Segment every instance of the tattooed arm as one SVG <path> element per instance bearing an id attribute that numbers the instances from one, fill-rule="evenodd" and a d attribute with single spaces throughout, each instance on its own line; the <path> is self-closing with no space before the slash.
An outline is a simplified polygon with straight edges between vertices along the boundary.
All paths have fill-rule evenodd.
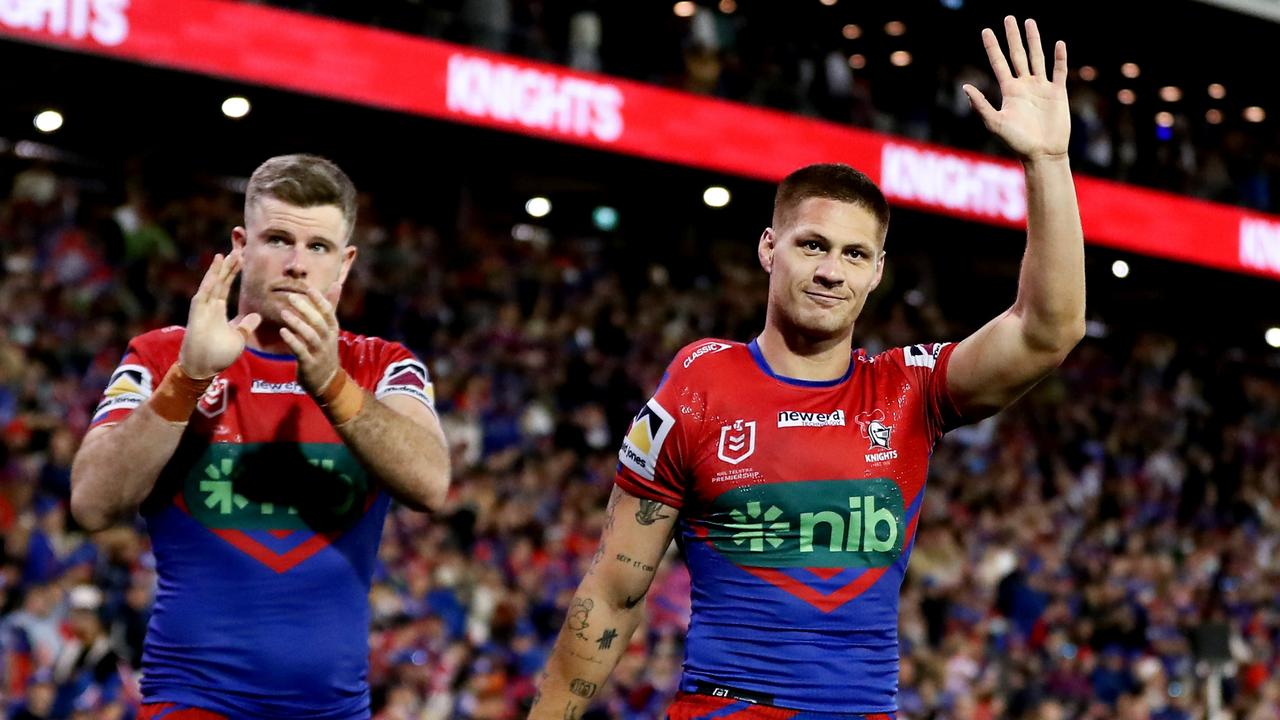
<path id="1" fill-rule="evenodd" d="M 677 513 L 675 509 L 654 501 L 637 498 L 615 486 L 610 498 L 599 548 L 573 599 L 557 643 L 549 659 L 529 719 L 576 720 L 583 714 L 618 662 L 643 616 L 643 600 L 653 579 L 657 566 L 673 535 Z"/>

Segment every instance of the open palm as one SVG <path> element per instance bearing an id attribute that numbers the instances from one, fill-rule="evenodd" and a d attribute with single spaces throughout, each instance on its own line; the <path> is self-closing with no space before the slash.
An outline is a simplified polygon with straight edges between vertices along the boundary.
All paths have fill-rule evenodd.
<path id="1" fill-rule="evenodd" d="M 973 85 L 965 85 L 964 90 L 987 127 L 1024 159 L 1066 155 L 1070 133 L 1070 116 L 1066 90 L 1067 62 L 1065 42 L 1060 41 L 1055 44 L 1052 78 L 1047 73 L 1041 39 L 1034 20 L 1026 20 L 1027 48 L 1023 44 L 1016 19 L 1009 15 L 1004 22 L 1009 48 L 1009 59 L 1007 63 L 994 32 L 988 28 L 982 31 L 983 42 L 1003 99 L 997 111 Z"/>
<path id="2" fill-rule="evenodd" d="M 191 302 L 186 332 L 180 352 L 179 362 L 184 372 L 194 378 L 207 378 L 225 369 L 237 359 L 245 347 L 247 338 L 257 327 L 261 320 L 260 314 L 252 313 L 238 320 L 229 320 L 227 316 L 227 297 L 234 279 L 242 267 L 242 253 L 234 249 L 228 256 L 216 255 Z"/>

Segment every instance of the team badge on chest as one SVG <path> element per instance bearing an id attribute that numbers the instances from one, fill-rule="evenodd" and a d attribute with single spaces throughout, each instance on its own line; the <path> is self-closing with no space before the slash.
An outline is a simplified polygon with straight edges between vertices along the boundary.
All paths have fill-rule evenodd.
<path id="1" fill-rule="evenodd" d="M 865 455 L 865 461 L 869 463 L 896 459 L 899 453 L 890 446 L 890 437 L 893 429 L 892 425 L 885 423 L 885 414 L 878 409 L 871 412 L 858 414 L 855 419 L 861 430 L 863 437 L 867 439 L 869 443 L 868 451 Z"/>
<path id="2" fill-rule="evenodd" d="M 228 385 L 227 380 L 220 377 L 215 377 L 201 397 L 197 405 L 197 410 L 206 417 L 212 418 L 224 412 L 227 406 Z"/>
<path id="3" fill-rule="evenodd" d="M 754 453 L 756 442 L 756 421 L 750 421 L 736 420 L 734 423 L 722 426 L 717 454 L 720 460 L 733 464 L 739 464 Z"/>

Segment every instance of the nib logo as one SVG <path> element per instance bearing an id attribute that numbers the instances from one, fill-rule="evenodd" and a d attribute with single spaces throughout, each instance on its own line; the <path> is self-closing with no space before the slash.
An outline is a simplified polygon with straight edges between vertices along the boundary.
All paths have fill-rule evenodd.
<path id="1" fill-rule="evenodd" d="M 235 467 L 234 461 L 229 458 L 224 458 L 217 464 L 210 464 L 206 466 L 205 473 L 208 479 L 200 479 L 199 488 L 200 492 L 207 494 L 204 501 L 205 506 L 211 509 L 218 507 L 217 512 L 223 515 L 231 514 L 233 505 L 240 510 L 244 508 L 250 503 L 245 497 L 238 493 L 234 493 L 232 477 Z"/>
<path id="2" fill-rule="evenodd" d="M 709 515 L 700 523 L 706 538 L 718 556 L 764 582 L 826 613 L 862 596 L 887 573 L 905 570 L 905 554 L 909 551 L 915 523 L 897 483 L 889 477 L 765 483 L 739 486 L 723 492 L 712 501 Z M 859 570 L 839 577 L 847 569 Z"/>
<path id="3" fill-rule="evenodd" d="M 708 524 L 708 537 L 717 550 L 738 565 L 757 567 L 841 568 L 852 567 L 874 568 L 890 566 L 902 553 L 907 524 L 901 490 L 891 479 L 809 481 L 743 486 L 726 491 L 714 501 L 716 521 Z"/>
<path id="4" fill-rule="evenodd" d="M 781 546 L 784 541 L 777 533 L 787 533 L 790 529 L 790 522 L 775 522 L 784 512 L 775 505 L 762 513 L 760 503 L 756 501 L 747 502 L 745 515 L 740 509 L 731 510 L 730 516 L 735 522 L 725 524 L 726 528 L 739 531 L 732 535 L 733 541 L 737 546 L 749 541 L 750 552 L 763 552 L 766 541 L 774 548 Z M 751 523 L 749 519 L 763 521 Z"/>

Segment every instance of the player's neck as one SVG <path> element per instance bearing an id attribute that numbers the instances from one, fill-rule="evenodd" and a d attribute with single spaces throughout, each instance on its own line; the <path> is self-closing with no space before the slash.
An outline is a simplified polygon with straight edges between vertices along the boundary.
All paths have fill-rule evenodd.
<path id="1" fill-rule="evenodd" d="M 796 332 L 786 333 L 770 323 L 766 323 L 766 327 L 756 340 L 762 356 L 774 373 L 792 379 L 811 381 L 826 381 L 839 379 L 845 375 L 851 362 L 852 346 L 852 334 L 841 337 L 829 338 L 812 338 Z"/>

